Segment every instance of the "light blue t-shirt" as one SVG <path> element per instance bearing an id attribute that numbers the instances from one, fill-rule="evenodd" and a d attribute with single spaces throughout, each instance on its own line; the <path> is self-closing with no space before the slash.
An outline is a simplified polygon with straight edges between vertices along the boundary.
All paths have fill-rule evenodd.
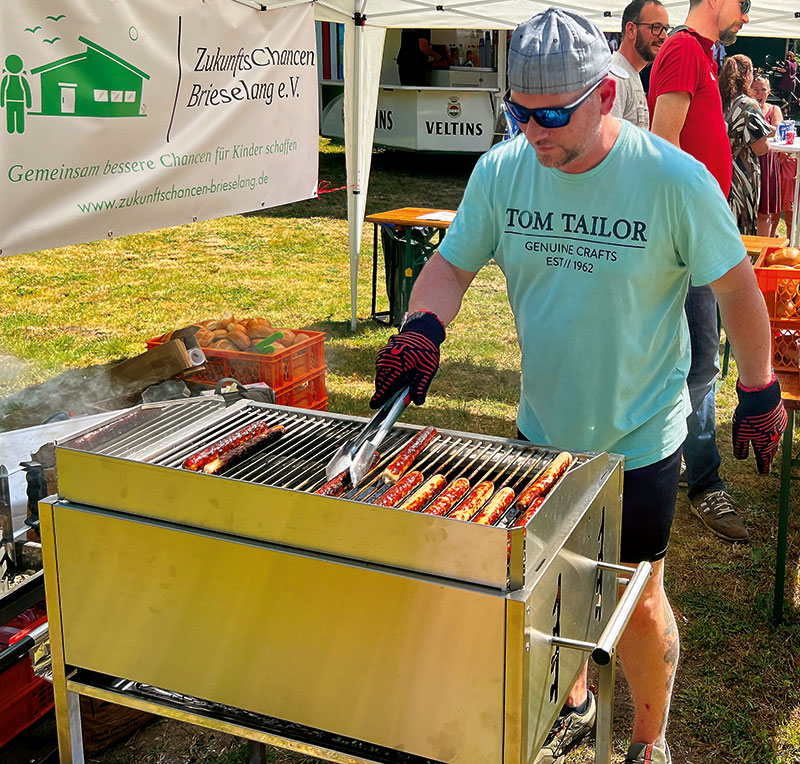
<path id="1" fill-rule="evenodd" d="M 647 466 L 675 452 L 685 438 L 689 401 L 685 381 L 690 363 L 689 336 L 683 307 L 690 275 L 695 285 L 704 285 L 724 275 L 745 257 L 745 250 L 727 204 L 716 181 L 701 163 L 662 139 L 622 121 L 620 135 L 604 161 L 585 173 L 571 174 L 542 166 L 524 135 L 495 146 L 480 159 L 470 179 L 456 217 L 438 251 L 451 263 L 467 271 L 477 271 L 493 257 L 504 273 L 522 351 L 522 389 L 517 425 L 531 441 L 570 449 L 614 452 L 626 456 L 626 470 Z"/>

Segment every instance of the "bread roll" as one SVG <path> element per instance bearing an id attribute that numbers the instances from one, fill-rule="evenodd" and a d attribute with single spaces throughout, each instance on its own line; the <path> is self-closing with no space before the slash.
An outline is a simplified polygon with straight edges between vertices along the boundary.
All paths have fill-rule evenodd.
<path id="1" fill-rule="evenodd" d="M 274 331 L 281 331 L 283 334 L 283 338 L 281 341 L 285 346 L 289 346 L 293 344 L 295 340 L 295 332 L 289 329 L 280 329 Z"/>
<path id="2" fill-rule="evenodd" d="M 228 334 L 228 339 L 241 350 L 245 350 L 249 348 L 250 344 L 250 339 L 246 333 L 237 329 L 232 329 Z"/>
<path id="3" fill-rule="evenodd" d="M 275 333 L 274 328 L 268 325 L 259 325 L 247 329 L 246 334 L 253 339 L 263 339 Z"/>
<path id="4" fill-rule="evenodd" d="M 262 330 L 270 327 L 270 323 L 266 319 L 262 318 L 251 318 L 244 321 L 245 330 L 248 334 L 252 331 L 257 329 Z"/>
<path id="5" fill-rule="evenodd" d="M 299 333 L 295 335 L 294 342 L 293 344 L 298 344 L 309 339 L 308 335 L 307 335 L 303 333 Z"/>
<path id="6" fill-rule="evenodd" d="M 233 342 L 226 338 L 220 338 L 215 341 L 212 345 L 213 349 L 228 350 L 238 350 L 237 346 Z"/>
<path id="7" fill-rule="evenodd" d="M 764 264 L 768 266 L 778 265 L 793 266 L 800 262 L 800 249 L 789 247 L 784 247 L 771 252 L 765 257 Z"/>
<path id="8" fill-rule="evenodd" d="M 206 328 L 202 326 L 195 335 L 195 338 L 201 347 L 206 347 L 210 345 L 214 338 L 214 333 Z"/>
<path id="9" fill-rule="evenodd" d="M 226 338 L 228 334 L 227 329 L 220 328 L 213 331 L 214 338 L 217 339 Z"/>

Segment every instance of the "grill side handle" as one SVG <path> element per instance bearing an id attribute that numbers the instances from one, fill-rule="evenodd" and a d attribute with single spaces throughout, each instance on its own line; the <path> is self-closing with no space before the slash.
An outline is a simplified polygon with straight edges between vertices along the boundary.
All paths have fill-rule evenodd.
<path id="1" fill-rule="evenodd" d="M 631 617 L 642 595 L 644 588 L 652 573 L 652 563 L 643 560 L 634 570 L 627 566 L 601 562 L 597 562 L 598 569 L 630 575 L 633 570 L 633 575 L 629 578 L 618 578 L 619 584 L 626 584 L 626 590 L 611 615 L 607 624 L 596 643 L 554 636 L 550 638 L 552 645 L 589 652 L 594 662 L 600 666 L 607 666 L 611 662 L 615 648 Z"/>

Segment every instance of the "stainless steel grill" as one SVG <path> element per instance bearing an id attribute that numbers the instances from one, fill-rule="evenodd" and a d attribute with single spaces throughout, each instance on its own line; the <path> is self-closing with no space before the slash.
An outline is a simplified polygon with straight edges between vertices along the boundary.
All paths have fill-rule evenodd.
<path id="1" fill-rule="evenodd" d="M 340 500 L 312 493 L 325 482 L 325 465 L 332 454 L 363 427 L 363 419 L 242 401 L 225 408 L 218 399 L 162 405 L 128 430 L 82 434 L 58 447 L 59 497 L 41 505 L 54 650 L 54 669 L 62 762 L 81 761 L 71 711 L 77 694 L 93 695 L 340 761 L 436 761 L 450 764 L 521 763 L 532 760 L 590 650 L 606 661 L 648 571 L 641 569 L 616 611 L 622 459 L 606 454 L 579 454 L 527 527 L 513 527 L 513 510 L 492 526 L 375 506 L 379 473 L 420 428 L 396 424 L 381 445 L 381 460 L 365 482 Z M 411 468 L 521 489 L 551 461 L 558 451 L 511 440 L 441 430 Z M 213 441 L 257 420 L 286 425 L 286 435 L 217 476 L 180 469 L 186 458 Z M 599 735 L 607 755 L 610 748 L 610 682 L 607 686 Z"/>

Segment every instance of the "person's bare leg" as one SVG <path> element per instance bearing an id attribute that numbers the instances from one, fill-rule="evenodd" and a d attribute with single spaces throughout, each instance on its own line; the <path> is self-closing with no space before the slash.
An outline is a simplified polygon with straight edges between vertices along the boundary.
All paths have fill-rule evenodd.
<path id="1" fill-rule="evenodd" d="M 679 655 L 679 636 L 674 616 L 663 587 L 664 561 L 653 562 L 653 573 L 619 643 L 619 653 L 634 700 L 635 720 L 631 742 L 663 744 L 666 728 L 671 696 Z"/>
<path id="2" fill-rule="evenodd" d="M 585 665 L 582 673 L 573 686 L 567 698 L 566 705 L 573 707 L 578 707 L 587 699 L 587 665 Z"/>

